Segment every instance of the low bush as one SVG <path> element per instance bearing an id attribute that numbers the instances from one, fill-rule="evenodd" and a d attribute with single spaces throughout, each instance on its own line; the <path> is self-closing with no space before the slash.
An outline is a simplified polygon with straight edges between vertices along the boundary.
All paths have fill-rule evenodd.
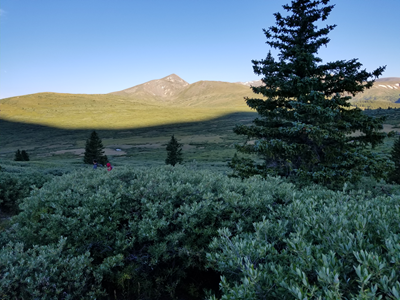
<path id="1" fill-rule="evenodd" d="M 39 171 L 34 170 L 28 167 L 23 167 L 7 166 L 3 166 L 0 172 L 0 210 L 4 211 L 8 213 L 14 213 L 18 210 L 18 206 L 20 202 L 23 198 L 27 197 L 35 185 L 38 189 L 42 187 L 44 183 L 51 179 L 53 176 L 44 173 Z"/>
<path id="2" fill-rule="evenodd" d="M 191 169 L 183 166 L 163 166 L 150 169 L 117 168 L 112 171 L 84 169 L 69 173 L 46 182 L 41 189 L 34 188 L 30 195 L 22 201 L 19 214 L 13 217 L 10 226 L 0 234 L 0 291 L 3 298 L 46 299 L 135 299 L 199 299 L 212 294 L 209 298 L 234 299 L 341 299 L 361 299 L 398 298 L 400 275 L 400 196 L 374 196 L 371 192 L 355 191 L 336 192 L 315 186 L 299 189 L 281 179 L 253 177 L 243 180 L 204 170 Z"/>
<path id="3" fill-rule="evenodd" d="M 400 196 L 372 198 L 372 193 L 356 192 L 344 193 L 324 190 L 317 188 L 312 194 L 306 195 L 306 188 L 299 194 L 293 195 L 293 200 L 289 204 L 271 207 L 270 211 L 261 222 L 255 222 L 253 231 L 242 230 L 233 234 L 227 227 L 219 230 L 219 238 L 215 238 L 210 246 L 212 250 L 207 255 L 209 266 L 216 269 L 224 275 L 220 284 L 222 295 L 219 299 L 400 299 Z"/>
<path id="4" fill-rule="evenodd" d="M 110 270 L 109 265 L 118 263 L 121 259 L 117 257 L 113 261 L 109 260 L 94 272 L 91 266 L 91 259 L 88 252 L 81 255 L 74 256 L 64 253 L 64 249 L 66 242 L 66 238 L 61 238 L 57 245 L 35 246 L 26 250 L 21 242 L 16 244 L 11 243 L 7 244 L 0 252 L 0 266 L 2 273 L 0 289 L 0 296 L 4 299 L 92 299 L 106 294 L 102 290 L 100 285 L 103 275 L 102 270 Z"/>
<path id="5" fill-rule="evenodd" d="M 13 224 L 8 230 L 8 239 L 15 243 L 23 243 L 25 251 L 31 251 L 36 247 L 55 247 L 61 237 L 65 238 L 64 251 L 59 254 L 65 257 L 81 257 L 87 253 L 91 268 L 96 272 L 107 259 L 113 259 L 122 255 L 123 259 L 120 266 L 114 264 L 102 279 L 101 287 L 112 297 L 148 299 L 183 297 L 187 299 L 200 298 L 204 288 L 218 290 L 219 273 L 205 267 L 208 245 L 216 235 L 219 228 L 226 227 L 234 233 L 237 229 L 251 231 L 253 222 L 262 221 L 262 216 L 268 214 L 273 203 L 285 203 L 291 201 L 293 186 L 275 178 L 265 180 L 254 178 L 243 181 L 206 171 L 191 170 L 182 166 L 164 166 L 148 170 L 140 169 L 134 170 L 119 168 L 109 172 L 102 170 L 80 170 L 54 179 L 32 193 L 20 206 L 22 211 L 12 219 Z M 16 261 L 12 260 L 7 268 L 12 268 Z M 21 280 L 25 280 L 25 275 L 21 274 Z M 2 285 L 7 283 L 0 280 Z M 84 271 L 77 269 L 77 273 Z"/>

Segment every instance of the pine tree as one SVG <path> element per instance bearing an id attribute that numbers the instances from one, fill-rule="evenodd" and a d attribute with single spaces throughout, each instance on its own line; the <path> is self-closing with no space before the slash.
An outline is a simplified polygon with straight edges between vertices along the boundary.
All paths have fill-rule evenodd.
<path id="1" fill-rule="evenodd" d="M 29 157 L 28 153 L 24 150 L 21 151 L 21 156 L 23 161 L 28 161 L 30 160 Z"/>
<path id="2" fill-rule="evenodd" d="M 93 164 L 93 160 L 97 160 L 100 164 L 104 165 L 106 164 L 108 159 L 106 155 L 104 155 L 104 147 L 101 140 L 95 131 L 93 131 L 90 137 L 86 142 L 84 157 L 84 163 L 89 164 Z"/>
<path id="3" fill-rule="evenodd" d="M 174 166 L 179 163 L 179 164 L 183 162 L 182 153 L 182 144 L 178 143 L 177 138 L 176 140 L 173 134 L 171 138 L 171 139 L 167 145 L 166 149 L 167 151 L 167 158 L 164 163 Z"/>
<path id="4" fill-rule="evenodd" d="M 296 0 L 282 7 L 288 12 L 287 17 L 275 12 L 276 25 L 264 31 L 267 38 L 267 44 L 280 51 L 277 61 L 270 52 L 264 60 L 252 60 L 254 73 L 262 76 L 263 85 L 251 89 L 261 98 L 245 98 L 249 107 L 256 110 L 259 115 L 250 126 L 236 126 L 234 130 L 236 134 L 247 136 L 247 143 L 236 147 L 239 152 L 257 156 L 259 159 L 237 158 L 231 162 L 235 175 L 240 176 L 276 174 L 323 184 L 340 184 L 346 181 L 355 182 L 366 172 L 378 178 L 385 176 L 390 168 L 390 163 L 368 152 L 367 148 L 382 143 L 386 135 L 380 132 L 384 118 L 374 118 L 364 115 L 360 109 L 352 108 L 348 100 L 356 94 L 372 87 L 375 78 L 381 75 L 386 67 L 380 67 L 371 73 L 359 69 L 363 66 L 357 59 L 341 60 L 322 64 L 322 59 L 317 56 L 318 49 L 329 42 L 328 34 L 337 25 L 329 25 L 319 29 L 316 24 L 326 20 L 334 6 L 328 4 L 329 0 Z M 361 132 L 360 137 L 348 136 L 357 131 Z"/>
<path id="5" fill-rule="evenodd" d="M 391 153 L 391 158 L 394 163 L 394 169 L 392 173 L 391 172 L 389 180 L 396 182 L 396 183 L 400 183 L 400 137 L 398 137 L 395 141 L 392 148 Z"/>
<path id="6" fill-rule="evenodd" d="M 22 155 L 19 149 L 18 149 L 15 154 L 14 162 L 15 161 L 23 161 Z"/>

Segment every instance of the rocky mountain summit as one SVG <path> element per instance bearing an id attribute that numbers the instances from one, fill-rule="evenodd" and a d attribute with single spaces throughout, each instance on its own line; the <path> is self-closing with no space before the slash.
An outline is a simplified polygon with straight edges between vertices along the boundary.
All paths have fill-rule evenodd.
<path id="1" fill-rule="evenodd" d="M 110 93 L 110 94 L 123 95 L 127 95 L 127 96 L 135 94 L 137 95 L 144 94 L 148 94 L 157 97 L 165 98 L 169 98 L 174 96 L 178 94 L 190 84 L 175 74 L 170 75 L 160 79 L 149 81 L 148 82 L 119 91 Z"/>

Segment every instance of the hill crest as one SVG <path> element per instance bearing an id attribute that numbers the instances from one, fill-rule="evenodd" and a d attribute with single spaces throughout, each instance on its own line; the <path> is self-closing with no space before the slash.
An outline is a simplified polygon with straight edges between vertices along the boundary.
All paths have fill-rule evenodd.
<path id="1" fill-rule="evenodd" d="M 123 90 L 109 93 L 110 94 L 127 96 L 136 95 L 146 95 L 152 97 L 159 97 L 165 100 L 172 97 L 176 95 L 190 84 L 175 74 L 171 74 L 163 78 L 149 81 Z"/>

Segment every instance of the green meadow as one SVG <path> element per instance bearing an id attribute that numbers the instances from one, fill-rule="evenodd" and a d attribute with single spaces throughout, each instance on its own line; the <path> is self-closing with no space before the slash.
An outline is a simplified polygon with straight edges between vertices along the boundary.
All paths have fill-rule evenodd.
<path id="1" fill-rule="evenodd" d="M 249 87 L 231 83 L 202 81 L 193 84 L 171 99 L 161 99 L 142 92 L 143 98 L 139 99 L 137 95 L 106 94 L 96 95 L 46 93 L 34 94 L 4 99 L 0 101 L 1 116 L 0 121 L 0 162 L 12 161 L 16 150 L 20 148 L 29 152 L 31 165 L 59 165 L 70 168 L 83 167 L 82 159 L 85 143 L 92 130 L 96 130 L 103 142 L 107 156 L 115 166 L 131 165 L 136 166 L 148 166 L 163 165 L 166 157 L 166 145 L 173 133 L 183 145 L 184 164 L 195 164 L 201 167 L 227 171 L 227 163 L 235 153 L 234 145 L 245 141 L 244 137 L 233 134 L 233 127 L 238 124 L 249 124 L 258 115 L 247 107 L 243 97 L 253 96 Z M 400 122 L 400 113 L 395 107 L 397 103 L 392 103 L 392 109 L 366 109 L 364 113 L 379 117 L 384 115 L 387 119 L 384 131 L 396 130 Z M 384 145 L 377 147 L 388 154 L 394 140 L 388 139 Z"/>
<path id="2" fill-rule="evenodd" d="M 106 154 L 111 162 L 116 166 L 128 165 L 137 166 L 148 166 L 164 164 L 166 156 L 166 145 L 173 134 L 183 146 L 184 163 L 196 163 L 202 166 L 219 169 L 226 169 L 226 164 L 235 153 L 234 144 L 245 140 L 235 135 L 231 129 L 238 123 L 249 123 L 257 114 L 246 112 L 237 112 L 209 120 L 193 122 L 179 123 L 139 128 L 129 128 L 114 130 L 97 129 L 98 133 L 103 142 Z M 30 164 L 50 164 L 75 167 L 83 167 L 83 154 L 86 141 L 93 129 L 64 129 L 40 125 L 0 120 L 1 134 L 0 162 L 13 160 L 16 149 L 23 149 L 28 151 L 31 159 Z"/>

